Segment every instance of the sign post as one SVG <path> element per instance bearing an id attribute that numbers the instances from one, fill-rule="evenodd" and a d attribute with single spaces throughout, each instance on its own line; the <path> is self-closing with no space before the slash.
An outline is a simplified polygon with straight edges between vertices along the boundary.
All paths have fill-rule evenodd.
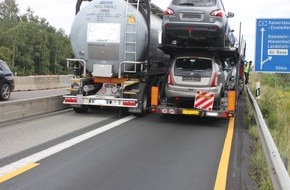
<path id="1" fill-rule="evenodd" d="M 256 98 L 259 99 L 260 99 L 260 94 L 261 96 L 260 92 L 261 94 L 260 89 L 260 82 L 256 82 Z"/>
<path id="2" fill-rule="evenodd" d="M 262 72 L 283 73 L 290 73 L 290 19 L 257 19 L 256 24 L 256 45 L 255 68 L 255 72 Z"/>

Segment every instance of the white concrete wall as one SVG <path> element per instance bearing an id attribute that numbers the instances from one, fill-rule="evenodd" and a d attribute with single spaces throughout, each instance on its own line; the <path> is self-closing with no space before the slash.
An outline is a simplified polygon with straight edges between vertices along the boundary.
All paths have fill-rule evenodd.
<path id="1" fill-rule="evenodd" d="M 15 76 L 15 91 L 19 91 L 36 90 L 52 89 L 61 88 L 65 88 L 70 87 L 71 83 L 71 79 L 73 78 L 73 75 L 44 75 L 42 76 Z"/>
<path id="2" fill-rule="evenodd" d="M 0 106 L 0 122 L 10 121 L 11 120 L 22 119 L 28 117 L 51 112 L 56 111 L 57 111 L 69 108 L 69 107 L 70 106 L 62 104 L 63 100 L 62 96 L 57 96 L 47 97 L 32 99 L 13 101 L 2 102 Z"/>

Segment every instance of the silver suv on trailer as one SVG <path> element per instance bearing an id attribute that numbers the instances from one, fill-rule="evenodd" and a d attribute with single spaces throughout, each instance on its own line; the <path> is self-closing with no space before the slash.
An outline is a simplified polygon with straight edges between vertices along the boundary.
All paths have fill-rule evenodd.
<path id="1" fill-rule="evenodd" d="M 210 93 L 214 93 L 215 106 L 219 104 L 221 99 L 225 94 L 227 79 L 227 74 L 226 74 L 221 61 L 217 55 L 210 55 L 206 55 L 198 56 L 178 56 L 174 58 L 168 73 L 168 79 L 167 83 L 165 87 L 165 95 L 168 101 L 174 103 L 180 103 L 184 102 L 184 105 L 191 107 L 197 91 L 204 91 Z M 188 99 L 191 103 L 186 102 Z"/>
<path id="2" fill-rule="evenodd" d="M 233 35 L 228 22 L 228 18 L 234 17 L 234 14 L 230 12 L 226 12 L 223 4 L 221 0 L 172 0 L 168 8 L 164 12 L 163 22 L 162 27 L 162 36 L 163 44 L 172 44 L 175 40 L 175 43 L 185 43 L 198 44 L 220 47 L 230 46 L 234 46 L 232 38 Z"/>

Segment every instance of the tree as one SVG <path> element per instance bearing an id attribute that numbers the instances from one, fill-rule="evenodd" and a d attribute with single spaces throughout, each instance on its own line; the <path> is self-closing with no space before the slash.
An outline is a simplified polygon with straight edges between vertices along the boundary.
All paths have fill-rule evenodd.
<path id="1" fill-rule="evenodd" d="M 19 11 L 18 4 L 16 4 L 15 0 L 4 0 L 4 1 L 0 3 L 0 16 L 1 20 L 9 21 L 7 23 L 11 22 L 9 23 L 12 25 L 16 23 L 19 22 L 19 15 L 18 17 Z"/>
<path id="2" fill-rule="evenodd" d="M 18 4 L 16 4 L 15 0 L 5 0 L 1 3 L 0 4 L 0 22 L 1 22 L 0 26 L 2 30 L 2 31 L 6 31 L 8 28 L 8 30 L 16 25 L 20 20 L 19 15 L 18 17 L 19 11 Z M 13 52 L 12 55 L 11 66 L 14 66 L 15 45 L 17 39 L 16 38 L 16 34 L 14 29 L 12 34 L 11 32 L 9 35 L 9 40 L 11 40 L 12 48 L 11 48 Z"/>
<path id="3" fill-rule="evenodd" d="M 12 55 L 12 53 L 10 49 L 6 47 L 2 46 L 0 46 L 0 59 L 3 60 L 10 60 L 10 58 Z M 14 66 L 10 63 L 12 62 L 7 62 L 7 64 L 11 67 L 12 67 Z"/>
<path id="4" fill-rule="evenodd" d="M 19 15 L 19 10 L 17 5 L 14 0 L 6 0 L 0 4 L 0 58 L 9 63 L 13 71 L 18 73 L 18 75 L 60 74 L 66 72 L 65 65 L 66 67 L 66 58 L 72 57 L 72 52 L 69 39 L 62 29 L 58 30 L 48 24 L 45 18 L 40 18 L 36 15 L 34 15 L 34 11 L 29 7 L 24 15 Z"/>

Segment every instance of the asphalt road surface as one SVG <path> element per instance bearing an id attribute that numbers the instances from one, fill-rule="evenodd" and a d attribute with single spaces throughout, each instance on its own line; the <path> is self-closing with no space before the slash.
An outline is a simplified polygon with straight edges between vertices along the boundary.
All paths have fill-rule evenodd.
<path id="1" fill-rule="evenodd" d="M 179 189 L 183 190 L 192 189 L 202 190 L 219 189 L 220 185 L 225 189 L 253 189 L 247 177 L 247 168 L 249 143 L 241 118 L 227 119 L 204 118 L 183 116 L 162 116 L 152 113 L 144 117 L 124 116 L 120 118 L 119 109 L 104 108 L 96 110 L 91 110 L 86 114 L 76 114 L 71 110 L 35 117 L 20 121 L 7 123 L 0 126 L 0 189 L 11 190 L 49 190 L 53 189 L 74 190 L 85 189 L 110 190 L 140 190 L 157 189 L 166 190 Z M 231 126 L 231 122 L 235 122 L 235 129 L 232 137 L 228 136 Z M 225 152 L 230 152 L 230 158 L 223 157 Z M 243 109 L 239 111 L 244 114 Z"/>

